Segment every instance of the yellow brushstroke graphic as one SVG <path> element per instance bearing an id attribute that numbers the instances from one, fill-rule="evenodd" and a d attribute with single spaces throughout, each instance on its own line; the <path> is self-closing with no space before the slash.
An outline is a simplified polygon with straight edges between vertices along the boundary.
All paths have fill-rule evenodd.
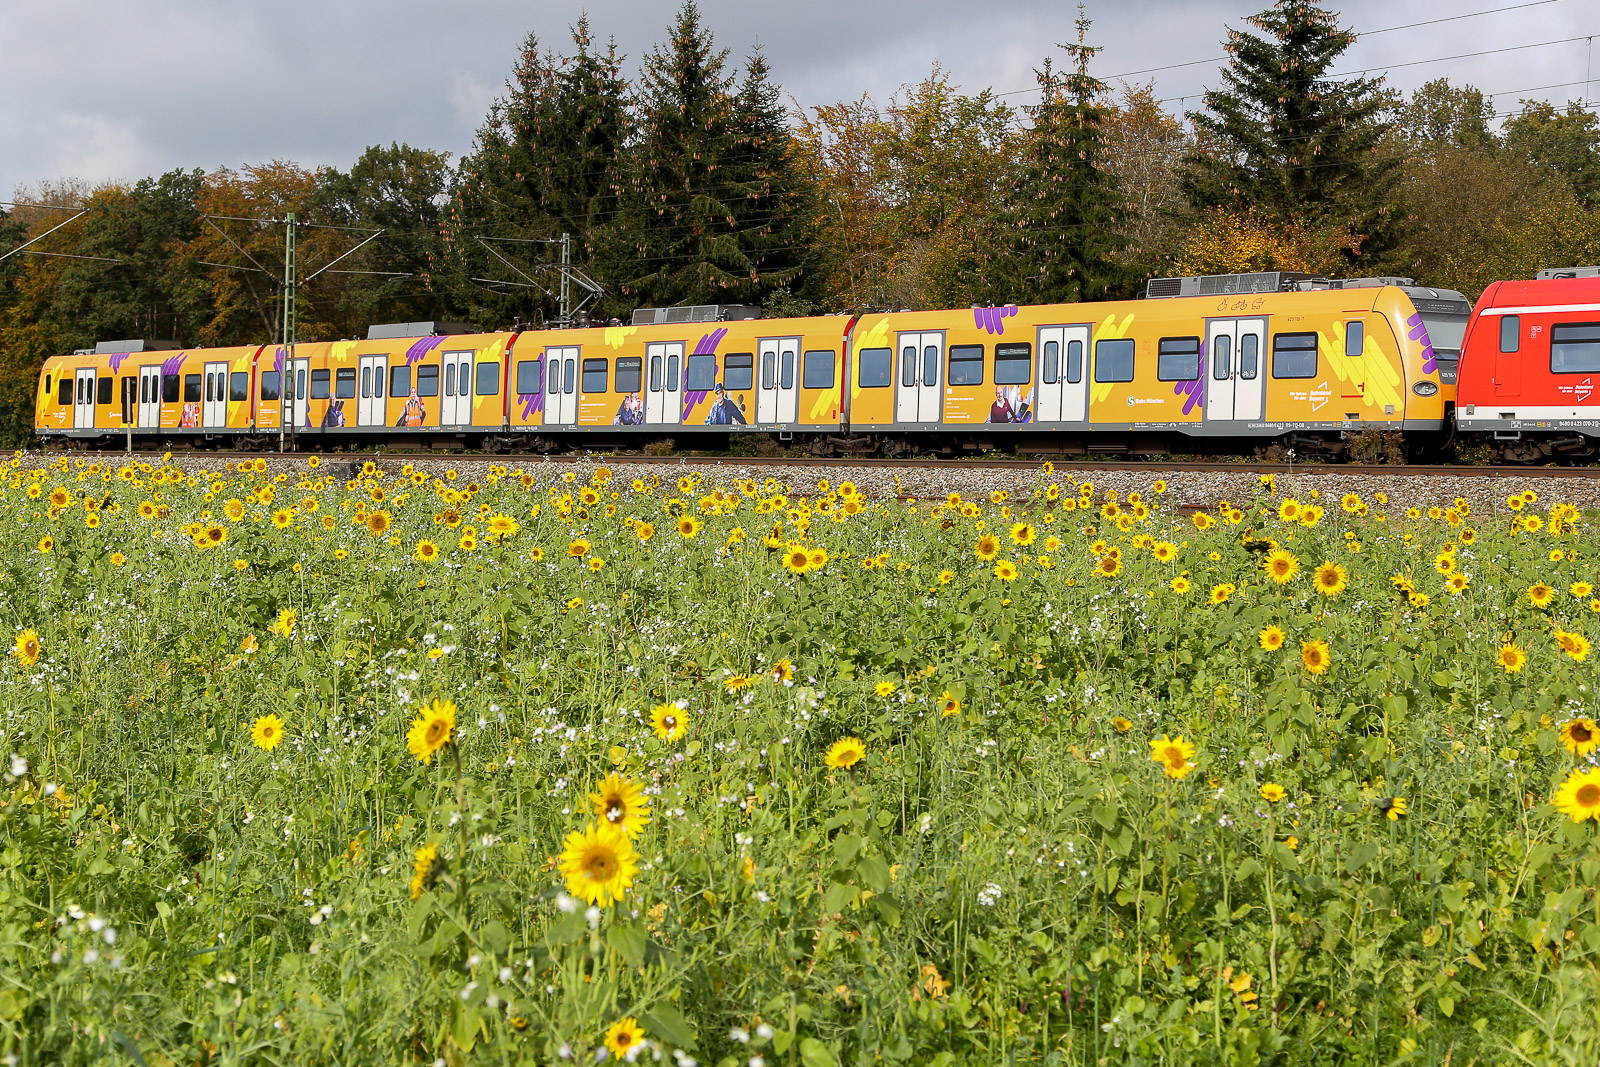
<path id="1" fill-rule="evenodd" d="M 1398 389 L 1402 378 L 1395 364 L 1399 354 L 1387 352 L 1374 340 L 1374 331 L 1367 330 L 1363 339 L 1363 350 L 1359 362 L 1344 355 L 1346 326 L 1342 321 L 1336 321 L 1326 335 L 1319 331 L 1319 352 L 1324 358 L 1324 365 L 1331 366 L 1334 377 L 1344 384 L 1360 385 L 1364 382 L 1361 405 L 1373 408 L 1372 417 L 1382 417 L 1386 407 L 1392 405 L 1397 415 L 1403 412 L 1403 400 Z M 1365 374 L 1364 380 L 1355 373 L 1357 367 Z M 1341 404 L 1348 405 L 1349 399 L 1341 398 Z"/>
<path id="2" fill-rule="evenodd" d="M 620 349 L 628 337 L 637 332 L 637 327 L 631 326 L 605 327 L 603 341 L 606 346 L 613 349 Z"/>
<path id="3" fill-rule="evenodd" d="M 839 385 L 835 386 L 818 394 L 809 412 L 808 418 L 815 421 L 825 418 L 836 418 L 837 414 L 841 392 Z"/>
<path id="4" fill-rule="evenodd" d="M 1115 314 L 1109 315 L 1094 331 L 1095 340 L 1124 338 L 1134 322 L 1135 315 L 1129 312 L 1119 326 L 1115 322 Z M 1091 381 L 1091 403 L 1100 403 L 1108 398 L 1116 383 L 1102 383 Z"/>
<path id="5" fill-rule="evenodd" d="M 889 333 L 889 324 L 887 318 L 881 318 L 864 334 L 859 336 L 852 346 L 852 353 L 857 354 L 864 349 L 886 347 Z M 859 373 L 853 373 L 851 384 L 851 394 L 853 402 L 859 395 L 861 390 Z"/>
<path id="6" fill-rule="evenodd" d="M 331 361 L 337 363 L 345 362 L 352 356 L 356 347 L 359 342 L 353 341 L 340 341 L 332 343 L 330 350 Z"/>

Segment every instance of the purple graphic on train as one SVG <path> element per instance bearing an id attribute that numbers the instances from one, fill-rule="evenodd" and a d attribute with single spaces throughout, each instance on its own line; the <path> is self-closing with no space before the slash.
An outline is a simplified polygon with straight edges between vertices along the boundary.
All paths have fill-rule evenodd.
<path id="1" fill-rule="evenodd" d="M 710 390 L 688 390 L 688 365 L 686 360 L 683 372 L 683 407 L 679 422 L 687 419 L 691 411 L 709 395 Z M 721 327 L 699 338 L 692 355 L 715 355 L 717 347 L 728 332 L 727 328 Z M 713 383 L 717 370 L 717 363 L 713 358 Z"/>
<path id="2" fill-rule="evenodd" d="M 975 327 L 984 329 L 989 335 L 1004 335 L 1004 318 L 1017 315 L 1019 309 L 1014 305 L 1007 305 L 1003 307 L 973 307 Z"/>
<path id="3" fill-rule="evenodd" d="M 1413 313 L 1406 322 L 1409 328 L 1408 337 L 1421 345 L 1423 358 L 1422 371 L 1426 374 L 1433 374 L 1437 368 L 1436 358 L 1426 326 L 1420 315 Z"/>
<path id="4" fill-rule="evenodd" d="M 1182 411 L 1185 416 L 1189 414 L 1204 400 L 1205 386 L 1204 374 L 1200 374 L 1195 380 L 1177 382 L 1174 387 L 1174 395 L 1186 397 Z"/>

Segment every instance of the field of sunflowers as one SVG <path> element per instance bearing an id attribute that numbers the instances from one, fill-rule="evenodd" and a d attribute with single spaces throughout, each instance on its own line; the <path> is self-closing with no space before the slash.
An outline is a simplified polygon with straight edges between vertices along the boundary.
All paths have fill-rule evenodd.
<path id="1" fill-rule="evenodd" d="M 1600 619 L 1600 542 L 1580 509 L 1506 484 L 1503 504 L 1392 508 L 1383 493 L 1292 499 L 1267 476 L 1249 496 L 1193 512 L 1163 506 L 1163 483 L 1119 495 L 1041 468 L 1029 493 L 916 500 L 869 498 L 849 484 L 640 479 L 592 465 L 417 470 L 399 463 L 178 464 L 16 456 L 0 475 L 0 611 L 11 646 L 0 676 L 0 1056 L 6 1064 L 664 1063 L 724 1067 L 993 1064 L 1593 1064 L 1600 1055 L 1600 745 L 1592 645 Z"/>

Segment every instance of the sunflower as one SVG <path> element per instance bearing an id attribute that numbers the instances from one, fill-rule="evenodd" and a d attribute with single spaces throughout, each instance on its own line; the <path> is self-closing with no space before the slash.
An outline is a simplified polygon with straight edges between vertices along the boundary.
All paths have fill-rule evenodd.
<path id="1" fill-rule="evenodd" d="M 1564 724 L 1561 728 L 1559 736 L 1562 744 L 1570 754 L 1580 756 L 1586 755 L 1600 747 L 1600 729 L 1592 718 L 1580 716 Z"/>
<path id="2" fill-rule="evenodd" d="M 950 692 L 945 690 L 937 704 L 942 718 L 960 714 L 963 709 L 963 703 Z"/>
<path id="3" fill-rule="evenodd" d="M 407 734 L 407 748 L 421 763 L 430 764 L 434 755 L 451 741 L 454 731 L 457 708 L 451 700 L 436 700 L 420 709 Z"/>
<path id="4" fill-rule="evenodd" d="M 1096 573 L 1104 577 L 1116 577 L 1122 569 L 1122 563 L 1119 557 L 1109 555 L 1105 555 L 1098 560 L 1094 569 Z"/>
<path id="5" fill-rule="evenodd" d="M 1293 497 L 1282 500 L 1278 509 L 1278 516 L 1281 521 L 1288 523 L 1298 521 L 1300 516 L 1300 503 Z"/>
<path id="6" fill-rule="evenodd" d="M 1126 734 L 1132 727 L 1132 723 L 1123 716 L 1119 715 L 1112 718 L 1111 725 L 1118 734 Z"/>
<path id="7" fill-rule="evenodd" d="M 1019 522 L 1012 526 L 1010 532 L 1010 538 L 1014 544 L 1025 547 L 1033 544 L 1037 536 L 1036 528 L 1026 522 Z"/>
<path id="8" fill-rule="evenodd" d="M 438 546 L 432 541 L 424 539 L 417 542 L 414 551 L 414 558 L 421 562 L 428 563 L 436 562 L 440 554 Z"/>
<path id="9" fill-rule="evenodd" d="M 1327 642 L 1320 640 L 1302 641 L 1301 660 L 1305 669 L 1312 674 L 1321 675 L 1325 673 L 1331 665 L 1331 652 Z"/>
<path id="10" fill-rule="evenodd" d="M 1445 577 L 1446 590 L 1455 595 L 1459 595 L 1464 592 L 1470 582 L 1470 578 L 1461 572 L 1454 572 Z"/>
<path id="11" fill-rule="evenodd" d="M 609 775 L 597 785 L 597 792 L 590 794 L 588 799 L 594 804 L 594 813 L 604 823 L 633 837 L 641 833 L 645 825 L 651 821 L 648 811 L 650 800 L 644 794 L 640 783 L 614 773 Z"/>
<path id="12" fill-rule="evenodd" d="M 1015 580 L 1018 574 L 1018 570 L 1015 564 L 1008 560 L 1001 560 L 995 566 L 993 571 L 995 576 L 1001 580 L 1009 582 Z"/>
<path id="13" fill-rule="evenodd" d="M 1282 647 L 1286 638 L 1285 632 L 1276 625 L 1269 625 L 1258 633 L 1258 642 L 1261 648 L 1268 651 L 1276 651 Z"/>
<path id="14" fill-rule="evenodd" d="M 751 688 L 752 684 L 751 676 L 743 672 L 733 674 L 724 680 L 723 684 L 728 693 L 736 693 Z"/>
<path id="15" fill-rule="evenodd" d="M 414 872 L 410 885 L 410 899 L 418 899 L 424 890 L 430 887 L 444 863 L 437 855 L 437 844 L 431 842 L 416 850 L 414 857 Z"/>
<path id="16" fill-rule="evenodd" d="M 49 496 L 49 501 L 52 507 L 59 509 L 67 506 L 71 501 L 71 494 L 65 487 L 57 486 L 52 491 Z"/>
<path id="17" fill-rule="evenodd" d="M 1558 629 L 1555 634 L 1556 641 L 1564 653 L 1576 662 L 1584 662 L 1591 648 L 1591 644 L 1588 638 L 1580 633 L 1570 632 Z"/>
<path id="18" fill-rule="evenodd" d="M 246 506 L 242 500 L 234 498 L 226 502 L 223 509 L 226 516 L 232 521 L 237 522 L 243 519 L 246 511 Z M 150 517 L 143 515 L 143 505 L 141 505 L 141 517 Z"/>
<path id="19" fill-rule="evenodd" d="M 516 519 L 508 515 L 502 514 L 495 514 L 487 520 L 488 531 L 494 536 L 504 538 L 515 534 L 520 530 L 520 525 Z"/>
<path id="20" fill-rule="evenodd" d="M 1271 803 L 1279 803 L 1286 795 L 1286 791 L 1280 784 L 1268 782 L 1262 785 L 1259 790 L 1261 797 Z"/>
<path id="21" fill-rule="evenodd" d="M 690 516 L 682 516 L 677 523 L 677 532 L 683 539 L 691 539 L 697 536 L 703 525 L 700 521 Z"/>
<path id="22" fill-rule="evenodd" d="M 659 739 L 669 742 L 675 742 L 683 737 L 687 730 L 688 718 L 685 710 L 677 704 L 663 703 L 652 708 L 650 715 L 651 726 Z"/>
<path id="23" fill-rule="evenodd" d="M 1549 606 L 1555 597 L 1555 589 L 1542 581 L 1530 587 L 1527 591 L 1530 602 L 1535 608 L 1543 609 Z"/>
<path id="24" fill-rule="evenodd" d="M 20 632 L 15 639 L 13 653 L 24 666 L 30 667 L 37 663 L 41 655 L 41 643 L 35 630 L 30 628 Z"/>
<path id="25" fill-rule="evenodd" d="M 391 513 L 385 510 L 378 510 L 370 513 L 366 520 L 366 527 L 370 535 L 377 537 L 387 533 L 391 525 Z"/>
<path id="26" fill-rule="evenodd" d="M 1572 772 L 1558 789 L 1553 798 L 1553 803 L 1558 810 L 1576 822 L 1592 819 L 1600 820 L 1600 768 Z"/>
<path id="27" fill-rule="evenodd" d="M 1352 492 L 1344 494 L 1341 500 L 1341 509 L 1348 513 L 1355 513 L 1359 511 L 1362 503 L 1360 496 Z"/>
<path id="28" fill-rule="evenodd" d="M 655 529 L 652 523 L 646 522 L 641 522 L 635 525 L 634 530 L 636 536 L 640 542 L 645 542 L 650 540 L 655 534 Z"/>
<path id="29" fill-rule="evenodd" d="M 282 508 L 277 510 L 272 516 L 272 522 L 275 527 L 281 529 L 287 528 L 293 523 L 294 513 L 292 509 L 286 508 Z"/>
<path id="30" fill-rule="evenodd" d="M 1508 642 L 1498 647 L 1496 654 L 1496 661 L 1507 673 L 1513 673 L 1521 671 L 1527 663 L 1527 656 L 1523 647 L 1514 643 Z"/>
<path id="31" fill-rule="evenodd" d="M 809 551 L 805 545 L 795 542 L 790 542 L 785 549 L 782 559 L 783 566 L 792 573 L 797 575 L 804 574 L 809 567 Z"/>
<path id="32" fill-rule="evenodd" d="M 830 558 L 828 553 L 825 549 L 818 547 L 810 549 L 808 560 L 808 570 L 818 570 L 825 566 Z"/>
<path id="33" fill-rule="evenodd" d="M 286 608 L 280 610 L 271 626 L 272 631 L 286 639 L 292 636 L 296 626 L 297 616 L 295 610 Z"/>
<path id="34" fill-rule="evenodd" d="M 558 865 L 566 880 L 568 892 L 591 905 L 606 906 L 621 900 L 637 874 L 639 858 L 626 834 L 606 823 L 601 822 L 567 835 Z"/>
<path id="35" fill-rule="evenodd" d="M 629 1016 L 618 1021 L 606 1031 L 604 1042 L 606 1049 L 617 1059 L 631 1059 L 630 1055 L 644 1039 L 646 1033 L 638 1024 L 634 1017 Z"/>
<path id="36" fill-rule="evenodd" d="M 857 736 L 848 736 L 835 742 L 827 751 L 824 757 L 825 764 L 831 768 L 849 770 L 866 757 L 866 748 Z"/>
<path id="37" fill-rule="evenodd" d="M 1379 810 L 1383 812 L 1389 820 L 1398 822 L 1407 811 L 1407 798 L 1395 796 L 1381 799 L 1378 804 Z"/>
<path id="38" fill-rule="evenodd" d="M 1572 584 L 1569 589 L 1570 593 L 1576 598 L 1583 599 L 1590 597 L 1593 592 L 1593 586 L 1589 583 L 1585 581 L 1579 581 Z"/>
<path id="39" fill-rule="evenodd" d="M 1216 526 L 1216 520 L 1209 515 L 1203 512 L 1196 512 L 1192 519 L 1193 524 L 1197 530 L 1206 530 Z"/>
<path id="40" fill-rule="evenodd" d="M 945 569 L 940 571 L 937 577 L 938 582 L 942 585 L 950 584 L 956 577 L 954 572 L 948 569 Z"/>
<path id="41" fill-rule="evenodd" d="M 1348 573 L 1344 565 L 1326 561 L 1313 572 L 1313 587 L 1324 596 L 1334 596 L 1344 591 L 1348 584 Z"/>
<path id="42" fill-rule="evenodd" d="M 1214 606 L 1222 604 L 1229 600 L 1236 590 L 1232 583 L 1219 583 L 1213 587 L 1208 595 L 1208 603 Z"/>
<path id="43" fill-rule="evenodd" d="M 1160 562 L 1168 562 L 1175 558 L 1179 552 L 1176 545 L 1168 541 L 1160 541 L 1154 543 L 1151 548 L 1152 556 Z M 1060 544 L 1059 539 L 1049 539 L 1056 542 L 1053 547 L 1047 542 L 1046 548 L 1051 551 L 1059 550 Z"/>
<path id="44" fill-rule="evenodd" d="M 469 530 L 469 532 L 463 534 L 458 540 L 458 547 L 465 551 L 474 551 L 477 546 L 477 542 L 475 534 Z"/>
<path id="45" fill-rule="evenodd" d="M 1272 550 L 1263 560 L 1263 568 L 1276 584 L 1286 584 L 1295 576 L 1299 568 L 1298 558 L 1291 552 L 1281 548 Z"/>
<path id="46" fill-rule="evenodd" d="M 1169 584 L 1170 588 L 1176 593 L 1180 595 L 1185 595 L 1191 590 L 1191 582 L 1183 574 L 1173 578 Z"/>
<path id="47" fill-rule="evenodd" d="M 1181 780 L 1194 768 L 1191 762 L 1196 750 L 1194 745 L 1185 741 L 1181 734 L 1173 740 L 1164 734 L 1160 739 L 1150 741 L 1151 760 L 1162 764 L 1164 774 L 1168 779 Z"/>
<path id="48" fill-rule="evenodd" d="M 270 713 L 256 718 L 251 728 L 251 739 L 257 748 L 266 751 L 270 751 L 283 741 L 285 724 L 278 715 Z"/>
<path id="49" fill-rule="evenodd" d="M 984 534 L 977 542 L 974 549 L 977 558 L 985 562 L 991 561 L 997 556 L 1000 549 L 1000 540 L 992 534 Z"/>
<path id="50" fill-rule="evenodd" d="M 55 544 L 53 538 L 49 536 L 45 536 L 38 541 L 37 548 L 39 552 L 47 554 L 53 551 Z"/>

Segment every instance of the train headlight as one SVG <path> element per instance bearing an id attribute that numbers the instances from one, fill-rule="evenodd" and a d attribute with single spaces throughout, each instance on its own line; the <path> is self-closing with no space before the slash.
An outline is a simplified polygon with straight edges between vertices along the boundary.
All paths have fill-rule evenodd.
<path id="1" fill-rule="evenodd" d="M 1424 397 L 1430 397 L 1436 395 L 1439 391 L 1439 386 L 1435 383 L 1431 381 L 1419 381 L 1413 385 L 1412 390 L 1416 395 Z"/>

